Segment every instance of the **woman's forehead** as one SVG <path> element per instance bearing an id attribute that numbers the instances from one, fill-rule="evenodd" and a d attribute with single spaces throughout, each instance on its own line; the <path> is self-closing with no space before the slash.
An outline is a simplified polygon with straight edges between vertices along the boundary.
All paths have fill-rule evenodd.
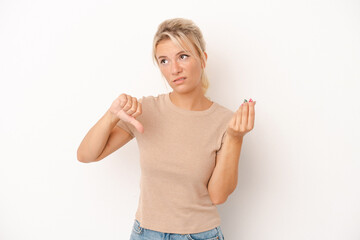
<path id="1" fill-rule="evenodd" d="M 159 42 L 156 48 L 156 56 L 159 57 L 164 56 L 175 55 L 182 51 L 190 53 L 189 49 L 186 48 L 186 46 L 180 46 L 174 42 L 170 39 L 166 39 Z"/>

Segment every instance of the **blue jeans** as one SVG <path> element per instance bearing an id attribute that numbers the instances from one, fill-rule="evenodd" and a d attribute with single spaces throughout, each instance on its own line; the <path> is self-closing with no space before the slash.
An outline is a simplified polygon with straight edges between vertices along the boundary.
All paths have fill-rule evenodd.
<path id="1" fill-rule="evenodd" d="M 139 221 L 135 219 L 133 226 L 132 232 L 130 238 L 130 240 L 224 240 L 224 237 L 222 232 L 220 226 L 203 232 L 191 234 L 183 234 L 169 233 L 165 233 L 144 228 L 140 226 L 140 222 Z"/>

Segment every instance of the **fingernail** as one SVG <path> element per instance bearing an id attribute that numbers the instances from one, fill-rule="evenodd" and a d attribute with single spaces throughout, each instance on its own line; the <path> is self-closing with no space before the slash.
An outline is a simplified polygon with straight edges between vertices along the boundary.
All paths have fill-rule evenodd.
<path id="1" fill-rule="evenodd" d="M 253 101 L 250 97 L 249 102 L 253 102 Z"/>
<path id="2" fill-rule="evenodd" d="M 245 100 L 244 98 L 244 103 L 247 102 L 246 98 Z"/>

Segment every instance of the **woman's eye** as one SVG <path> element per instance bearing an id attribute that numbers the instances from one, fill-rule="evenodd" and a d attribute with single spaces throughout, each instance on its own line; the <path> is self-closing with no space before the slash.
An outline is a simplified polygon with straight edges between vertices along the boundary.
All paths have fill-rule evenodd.
<path id="1" fill-rule="evenodd" d="M 184 59 L 188 57 L 189 57 L 189 55 L 183 54 L 180 56 L 183 60 Z M 184 58 L 183 56 L 184 56 L 186 57 Z"/>
<path id="2" fill-rule="evenodd" d="M 159 62 L 162 64 L 165 63 L 163 62 L 167 60 L 163 59 Z"/>

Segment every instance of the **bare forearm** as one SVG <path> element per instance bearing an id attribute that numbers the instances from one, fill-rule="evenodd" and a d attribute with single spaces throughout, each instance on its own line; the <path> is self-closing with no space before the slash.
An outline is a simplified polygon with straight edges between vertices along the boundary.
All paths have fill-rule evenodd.
<path id="1" fill-rule="evenodd" d="M 226 135 L 224 141 L 221 151 L 221 157 L 220 154 L 217 158 L 216 166 L 214 170 L 208 185 L 208 191 L 211 196 L 213 201 L 219 204 L 225 201 L 230 194 L 235 190 L 237 184 L 238 178 L 238 166 L 243 138 L 236 138 Z"/>
<path id="2" fill-rule="evenodd" d="M 77 153 L 77 157 L 79 161 L 84 162 L 91 162 L 95 160 L 102 152 L 107 142 L 112 129 L 113 129 L 119 120 L 117 117 L 108 111 L 102 116 L 102 117 L 88 132 L 82 141 L 78 149 Z"/>

